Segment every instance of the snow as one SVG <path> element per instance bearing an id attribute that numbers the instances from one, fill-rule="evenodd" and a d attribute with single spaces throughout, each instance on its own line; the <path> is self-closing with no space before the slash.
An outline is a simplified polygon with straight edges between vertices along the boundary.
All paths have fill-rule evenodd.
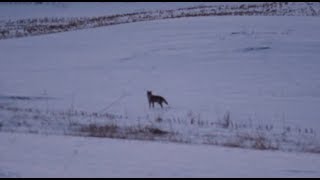
<path id="1" fill-rule="evenodd" d="M 92 111 L 100 111 L 123 95 L 125 96 L 107 110 L 116 114 L 127 114 L 131 117 L 142 116 L 150 112 L 147 105 L 146 90 L 153 90 L 155 94 L 159 94 L 166 97 L 172 109 L 161 113 L 175 115 L 189 111 L 199 112 L 204 119 L 213 121 L 229 110 L 234 121 L 246 121 L 251 118 L 256 122 L 285 123 L 305 127 L 306 124 L 319 130 L 318 116 L 320 79 L 318 58 L 319 54 L 318 47 L 319 41 L 317 29 L 317 18 L 299 17 L 201 17 L 195 18 L 166 20 L 126 24 L 110 27 L 19 39 L 1 41 L 0 46 L 2 50 L 1 69 L 1 93 L 4 95 L 41 96 L 45 90 L 49 97 L 59 98 L 49 102 L 50 109 L 64 109 L 73 105 L 77 109 Z M 44 107 L 46 102 L 41 101 L 37 106 Z M 253 50 L 260 47 L 267 47 L 270 49 Z"/>
<path id="2" fill-rule="evenodd" d="M 43 177 L 82 177 L 94 177 L 101 178 L 105 177 L 109 178 L 114 177 L 138 177 L 142 178 L 147 177 L 221 177 L 258 177 L 262 178 L 269 177 L 319 177 L 320 158 L 317 154 L 292 153 L 246 150 L 200 145 L 196 146 L 170 143 L 165 143 L 142 141 L 134 141 L 94 138 L 51 136 L 42 136 L 29 134 L 9 133 L 1 133 L 0 140 L 1 144 L 0 149 L 0 177 L 32 177 L 36 178 Z"/>
<path id="3" fill-rule="evenodd" d="M 107 15 L 138 12 L 144 11 L 173 9 L 189 7 L 197 6 L 212 5 L 223 5 L 225 4 L 230 5 L 240 3 L 232 2 L 119 2 L 77 2 L 63 2 L 38 4 L 26 3 L 6 3 L 2 2 L 0 5 L 0 20 L 13 20 L 17 19 L 49 17 L 86 17 Z M 246 4 L 250 4 L 250 2 L 246 2 Z"/>
<path id="4" fill-rule="evenodd" d="M 134 12 L 130 11 L 125 11 L 131 13 L 117 14 L 112 14 L 89 17 L 77 17 L 65 15 L 67 17 L 59 17 L 60 12 L 58 12 L 52 17 L 39 16 L 38 18 L 33 18 L 13 20 L 9 17 L 5 20 L 0 21 L 0 39 L 16 38 L 62 32 L 105 26 L 127 23 L 146 21 L 187 17 L 208 16 L 291 16 L 319 16 L 319 3 L 289 3 L 285 2 L 245 3 L 240 4 L 235 2 L 233 3 L 212 3 L 207 5 L 201 4 L 193 4 L 193 7 L 185 7 L 181 5 L 189 4 L 177 4 L 173 3 L 174 7 L 181 7 L 177 9 L 165 9 L 157 7 L 158 8 L 151 8 L 157 4 L 143 3 L 142 2 L 141 7 L 148 7 L 147 9 L 143 9 Z M 72 8 L 67 11 L 72 14 L 80 7 L 72 7 Z M 53 8 L 49 5 L 45 3 L 43 8 Z M 3 9 L 7 10 L 14 6 L 10 6 Z M 29 3 L 30 7 L 34 7 L 34 4 Z M 161 3 L 158 5 L 169 5 L 165 3 Z M 26 13 L 28 14 L 33 15 L 36 13 Z M 101 12 L 100 9 L 94 12 Z M 108 5 L 107 3 L 99 5 Z M 90 4 L 94 6 L 99 4 Z M 17 10 L 14 7 L 12 11 Z M 72 4 L 76 6 L 80 4 Z"/>
<path id="5" fill-rule="evenodd" d="M 294 16 L 281 17 L 261 16 L 225 16 L 223 17 L 199 17 L 171 19 L 131 23 L 105 27 L 30 37 L 0 40 L 1 57 L 0 62 L 0 177 L 315 177 L 319 176 L 319 159 L 317 155 L 320 149 L 319 133 L 320 77 L 318 17 Z M 147 10 L 172 9 L 199 5 L 204 3 L 194 2 L 190 4 L 178 3 L 91 3 L 86 6 L 82 3 L 51 4 L 35 5 L 0 3 L 0 19 L 8 20 L 22 17 L 21 7 L 26 9 L 24 17 L 57 16 L 67 17 L 92 16 Z M 70 137 L 80 133 L 72 131 L 74 126 L 93 124 L 104 125 L 113 122 L 120 128 L 150 125 L 177 135 L 173 137 L 164 136 L 155 138 L 158 142 L 110 139 L 106 138 Z M 170 105 L 162 109 L 158 106 L 154 109 L 148 109 L 146 90 L 152 90 L 155 94 L 164 96 Z M 266 138 L 267 151 L 253 151 L 256 136 Z M 221 127 L 221 121 L 225 120 L 228 111 L 230 115 L 231 125 L 227 127 Z M 247 149 L 219 147 L 212 144 L 227 146 L 251 148 Z M 107 113 L 115 118 L 100 116 L 96 113 Z M 188 144 L 167 143 L 174 140 Z M 242 142 L 242 137 L 255 140 Z M 277 151 L 271 151 L 274 146 Z M 317 8 L 311 4 L 310 8 Z M 160 117 L 161 122 L 156 121 Z"/>

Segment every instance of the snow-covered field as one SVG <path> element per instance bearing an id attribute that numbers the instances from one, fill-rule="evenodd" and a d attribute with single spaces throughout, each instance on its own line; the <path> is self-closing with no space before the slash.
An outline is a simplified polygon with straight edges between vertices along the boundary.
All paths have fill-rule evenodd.
<path id="1" fill-rule="evenodd" d="M 5 10 L 1 13 L 8 14 L 5 20 L 0 20 L 0 39 L 17 38 L 29 36 L 33 36 L 92 28 L 128 23 L 136 22 L 178 18 L 206 16 L 320 16 L 320 3 L 313 2 L 309 3 L 305 2 L 255 2 L 237 2 L 229 3 L 221 2 L 219 3 L 213 2 L 207 3 L 133 3 L 123 3 L 121 8 L 113 7 L 120 3 L 93 3 L 91 8 L 87 5 L 79 3 L 47 3 L 35 6 L 28 4 L 20 3 L 16 4 L 24 7 L 22 19 L 16 19 L 15 16 L 9 16 L 13 11 L 18 18 L 21 13 L 17 12 L 17 8 L 10 8 L 11 3 L 2 3 Z M 97 16 L 88 17 L 88 12 L 93 12 L 94 9 Z M 64 13 L 61 12 L 61 6 L 68 6 Z M 39 8 L 34 8 L 32 12 L 24 12 L 34 6 Z M 42 12 L 43 9 L 54 10 L 46 13 Z M 81 10 L 82 16 L 74 17 Z M 118 10 L 118 14 L 111 13 Z M 98 9 L 92 8 L 99 5 Z M 40 13 L 43 15 L 34 16 Z M 10 10 L 10 14 L 5 12 Z"/>
<path id="2" fill-rule="evenodd" d="M 89 2 L 66 2 L 46 3 L 42 4 L 20 3 L 15 4 L 6 2 L 0 2 L 0 20 L 6 20 L 10 19 L 12 20 L 30 18 L 55 17 L 88 17 L 97 16 L 118 14 L 125 13 L 131 13 L 144 11 L 161 10 L 165 10 L 191 7 L 200 6 L 223 5 L 231 5 L 240 3 L 238 2 L 121 2 Z M 246 2 L 246 4 L 258 4 L 262 2 Z"/>
<path id="3" fill-rule="evenodd" d="M 134 176 L 143 177 L 188 177 L 192 176 L 211 177 L 315 177 L 319 176 L 319 160 L 316 154 L 300 153 L 305 152 L 320 153 L 319 135 L 320 131 L 319 117 L 320 97 L 320 71 L 319 52 L 320 42 L 318 17 L 294 16 L 240 16 L 226 16 L 222 17 L 196 17 L 139 22 L 84 30 L 15 39 L 0 40 L 1 57 L 0 62 L 0 130 L 7 132 L 30 132 L 40 134 L 63 134 L 84 135 L 71 129 L 80 125 L 101 124 L 115 124 L 122 132 L 141 133 L 139 128 L 135 131 L 120 128 L 131 127 L 151 126 L 169 133 L 165 136 L 156 137 L 157 140 L 188 143 L 192 145 L 183 145 L 135 141 L 56 136 L 43 136 L 1 133 L 0 176 L 39 177 L 65 176 L 92 177 Z M 158 6 L 140 3 L 112 3 L 111 14 L 120 6 L 118 13 L 129 12 L 149 8 L 171 9 L 164 3 Z M 169 105 L 162 109 L 158 106 L 154 109 L 149 109 L 146 94 L 147 89 L 168 99 Z M 259 149 L 277 149 L 285 152 L 280 152 L 231 149 L 214 146 L 205 146 L 199 144 L 208 144 Z M 82 16 L 94 16 L 95 12 L 105 16 L 105 9 L 95 3 L 88 4 L 101 10 L 93 11 L 90 7 Z M 68 7 L 68 16 L 78 16 L 81 8 L 87 9 L 81 4 L 73 4 L 75 11 Z M 0 11 L 1 16 L 5 19 L 11 14 Z M 175 7 L 189 7 L 185 4 L 174 3 Z M 50 152 L 54 147 L 65 147 L 65 149 Z M 14 9 L 14 4 L 1 4 L 2 8 L 7 6 Z M 65 8 L 57 6 L 50 6 L 53 11 Z M 30 167 L 22 163 L 29 163 L 34 160 L 35 166 Z M 40 14 L 29 12 L 26 17 L 37 16 Z M 256 162 L 267 161 L 259 167 Z M 31 6 L 19 4 L 17 8 Z M 30 153 L 20 147 L 30 148 Z M 137 135 L 138 139 L 149 139 Z M 74 162 L 66 159 L 78 158 Z M 100 158 L 106 156 L 108 162 Z M 125 153 L 131 161 L 124 158 Z M 52 15 L 48 10 L 46 16 Z M 81 147 L 85 149 L 82 155 Z M 47 150 L 50 154 L 44 155 Z"/>
<path id="4" fill-rule="evenodd" d="M 0 140 L 1 144 L 0 149 L 0 177 L 33 177 L 37 178 L 42 177 L 94 177 L 98 178 L 125 177 L 137 178 L 154 177 L 175 177 L 179 178 L 186 177 L 201 177 L 205 178 L 234 177 L 247 177 L 251 178 L 256 177 L 260 178 L 271 177 L 319 177 L 320 156 L 313 154 L 274 152 L 250 150 L 228 148 L 202 145 L 197 146 L 155 142 L 119 140 L 76 137 L 46 136 L 42 136 L 27 134 L 5 133 L 1 133 Z"/>

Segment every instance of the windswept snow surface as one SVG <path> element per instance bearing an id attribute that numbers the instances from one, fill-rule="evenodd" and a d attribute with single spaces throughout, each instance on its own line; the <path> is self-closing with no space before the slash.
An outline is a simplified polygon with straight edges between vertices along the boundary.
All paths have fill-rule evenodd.
<path id="1" fill-rule="evenodd" d="M 0 41 L 1 56 L 0 79 L 0 91 L 3 96 L 11 95 L 24 96 L 48 96 L 56 99 L 47 101 L 22 101 L 21 105 L 25 104 L 44 109 L 64 109 L 72 107 L 77 109 L 97 112 L 101 110 L 118 114 L 126 114 L 132 120 L 150 113 L 156 113 L 169 116 L 177 116 L 192 111 L 200 114 L 202 119 L 215 121 L 229 110 L 233 121 L 238 122 L 251 120 L 255 123 L 287 124 L 303 127 L 311 127 L 319 131 L 319 116 L 320 98 L 319 48 L 320 40 L 317 29 L 319 28 L 317 17 L 197 17 L 125 24 L 117 26 L 33 37 Z M 148 89 L 167 98 L 170 108 L 165 110 L 156 109 L 151 111 L 148 107 L 146 93 Z"/>
<path id="2" fill-rule="evenodd" d="M 131 13 L 144 11 L 163 10 L 182 8 L 197 6 L 214 5 L 228 5 L 239 4 L 239 2 L 89 2 L 62 2 L 37 4 L 28 2 L 10 3 L 6 2 L 2 2 L 0 5 L 0 20 L 12 20 L 30 18 L 55 17 L 86 17 L 108 15 L 126 13 Z M 246 4 L 259 4 L 259 2 L 246 2 Z"/>
<path id="3" fill-rule="evenodd" d="M 94 138 L 51 136 L 42 136 L 29 134 L 9 133 L 0 133 L 0 177 L 85 177 L 143 177 L 211 177 L 258 177 L 262 178 L 269 177 L 320 177 L 320 158 L 317 154 L 292 153 L 261 151 L 239 149 L 200 145 L 199 146 L 142 141 L 134 141 Z"/>
<path id="4" fill-rule="evenodd" d="M 0 177 L 319 177 L 320 159 L 316 153 L 320 152 L 319 132 L 320 82 L 320 42 L 318 17 L 296 16 L 279 17 L 263 16 L 226 16 L 222 17 L 197 17 L 138 22 L 84 30 L 14 39 L 0 40 L 0 132 Z M 190 4 L 182 3 L 94 3 L 22 4 L 0 3 L 0 21 L 39 17 L 72 17 L 95 16 L 152 10 L 180 8 L 208 4 L 195 2 Z M 190 143 L 186 144 L 164 143 L 170 139 L 158 138 L 163 142 L 135 141 L 64 136 L 81 134 L 71 131 L 74 125 L 103 124 L 112 122 L 119 128 L 151 125 L 177 135 L 171 141 Z M 170 104 L 163 109 L 157 105 L 153 110 L 148 107 L 146 91 L 151 89 L 155 94 L 164 96 Z M 236 147 L 248 147 L 258 149 L 269 149 L 269 151 L 259 151 L 204 145 L 200 144 L 212 144 Z M 310 6 L 310 13 L 318 11 L 313 4 L 299 3 L 304 6 Z M 242 138 L 253 139 L 254 145 L 250 146 Z M 227 118 L 230 123 L 227 127 L 221 127 L 221 122 L 226 122 Z M 109 113 L 107 117 L 99 117 L 99 113 Z M 21 134 L 17 132 L 27 132 L 39 134 Z M 285 151 L 270 151 L 272 148 Z M 273 145 L 268 147 L 269 139 Z"/>

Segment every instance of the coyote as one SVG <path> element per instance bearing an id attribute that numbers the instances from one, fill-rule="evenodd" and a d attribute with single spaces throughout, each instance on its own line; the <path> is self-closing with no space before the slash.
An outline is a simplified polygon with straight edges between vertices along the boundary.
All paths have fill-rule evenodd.
<path id="1" fill-rule="evenodd" d="M 154 107 L 154 103 L 156 102 L 162 107 L 160 108 L 164 107 L 162 105 L 163 102 L 168 105 L 167 101 L 162 97 L 160 96 L 152 95 L 152 91 L 147 91 L 147 95 L 149 104 L 149 108 L 150 108 L 152 103 L 152 107 Z"/>

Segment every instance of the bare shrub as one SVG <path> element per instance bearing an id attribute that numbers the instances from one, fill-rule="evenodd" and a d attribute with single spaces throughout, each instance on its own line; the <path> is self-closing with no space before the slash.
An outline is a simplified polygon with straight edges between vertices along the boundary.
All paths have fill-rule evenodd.
<path id="1" fill-rule="evenodd" d="M 303 152 L 313 153 L 320 154 L 320 146 L 311 146 L 313 147 L 308 147 L 303 149 Z"/>
<path id="2" fill-rule="evenodd" d="M 222 146 L 230 147 L 237 148 L 242 147 L 242 142 L 239 140 L 234 140 L 236 139 L 222 143 Z"/>
<path id="3" fill-rule="evenodd" d="M 114 124 L 109 124 L 101 126 L 99 126 L 95 124 L 90 124 L 86 126 L 84 125 L 80 128 L 80 132 L 83 132 L 88 133 L 89 136 L 98 137 L 107 137 L 112 135 L 113 134 L 117 133 L 118 129 L 118 127 Z"/>
<path id="4" fill-rule="evenodd" d="M 155 121 L 159 123 L 163 121 L 162 117 L 158 116 L 157 116 L 155 120 Z"/>
<path id="5" fill-rule="evenodd" d="M 228 110 L 224 115 L 222 121 L 221 119 L 219 123 L 222 127 L 223 128 L 229 128 L 232 124 L 230 117 L 230 113 Z"/>
<path id="6" fill-rule="evenodd" d="M 262 134 L 260 133 L 256 133 L 248 134 L 249 133 L 245 134 L 238 135 L 240 139 L 244 142 L 248 142 L 250 144 L 250 148 L 262 150 L 276 150 L 280 148 L 276 145 L 272 143 L 272 141 Z"/>
<path id="7" fill-rule="evenodd" d="M 79 125 L 81 126 L 79 130 L 80 133 L 84 133 L 83 135 L 87 136 L 98 137 L 123 138 L 121 139 L 153 139 L 156 137 L 160 137 L 169 134 L 169 132 L 162 130 L 159 128 L 150 125 L 142 126 L 138 126 L 120 127 L 115 124 L 98 125 L 94 124 L 90 124 L 88 125 Z"/>
<path id="8" fill-rule="evenodd" d="M 253 139 L 254 141 L 254 143 L 252 147 L 255 149 L 266 150 L 266 149 L 270 149 L 270 145 L 265 137 L 258 135 L 260 136 L 258 136 Z"/>
<path id="9" fill-rule="evenodd" d="M 155 127 L 150 126 L 146 126 L 144 129 L 148 130 L 146 131 L 154 135 L 163 135 L 168 134 L 168 132 Z"/>

